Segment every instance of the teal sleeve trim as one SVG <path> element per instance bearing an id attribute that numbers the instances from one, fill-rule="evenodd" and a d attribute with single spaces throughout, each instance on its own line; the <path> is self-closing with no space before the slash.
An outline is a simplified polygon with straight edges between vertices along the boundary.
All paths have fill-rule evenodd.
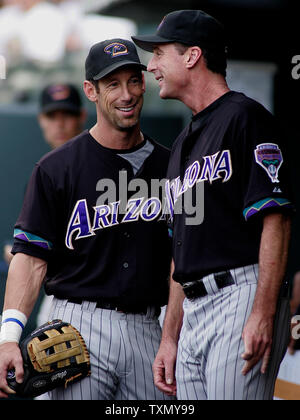
<path id="1" fill-rule="evenodd" d="M 14 232 L 14 238 L 22 240 L 22 241 L 34 244 L 42 248 L 49 250 L 53 249 L 53 244 L 50 242 L 40 237 L 30 233 L 24 231 L 19 229 L 15 229 Z"/>
<path id="2" fill-rule="evenodd" d="M 247 208 L 243 211 L 244 218 L 247 220 L 252 216 L 263 210 L 274 207 L 277 207 L 294 208 L 293 204 L 288 200 L 284 198 L 274 198 L 270 197 L 265 199 L 261 200 Z"/>

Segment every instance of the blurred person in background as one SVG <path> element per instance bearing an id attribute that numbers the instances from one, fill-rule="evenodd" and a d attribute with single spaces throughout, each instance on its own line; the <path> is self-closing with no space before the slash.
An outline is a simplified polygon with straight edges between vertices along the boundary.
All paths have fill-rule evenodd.
<path id="1" fill-rule="evenodd" d="M 0 3 L 1 8 L 0 9 L 0 54 L 4 55 L 9 61 L 11 55 L 13 55 L 14 51 L 14 43 L 17 38 L 18 24 L 20 17 L 22 13 L 21 9 L 19 5 L 19 0 L 2 0 Z"/>
<path id="2" fill-rule="evenodd" d="M 65 48 L 67 36 L 67 27 L 64 15 L 60 9 L 54 4 L 41 0 L 19 0 L 18 2 L 23 14 L 19 24 L 19 40 L 21 53 L 24 59 L 52 64 L 63 58 L 65 53 Z"/>
<path id="3" fill-rule="evenodd" d="M 69 140 L 83 131 L 84 126 L 86 119 L 86 112 L 83 107 L 81 97 L 79 91 L 74 85 L 68 84 L 52 84 L 45 87 L 40 94 L 38 121 L 44 138 L 52 150 L 64 144 Z M 41 325 L 46 322 L 45 318 L 49 311 L 52 300 L 52 296 L 44 295 L 37 318 L 37 325 Z M 11 253 L 12 244 L 6 243 L 3 250 L 4 261 L 9 265 L 13 257 Z"/>
<path id="4" fill-rule="evenodd" d="M 75 51 L 86 50 L 102 39 L 114 38 L 116 33 L 120 38 L 131 39 L 132 35 L 136 34 L 137 27 L 134 21 L 130 19 L 121 17 L 104 15 L 96 12 L 97 7 L 92 8 L 87 6 L 85 1 L 81 0 L 52 0 L 52 3 L 56 4 L 65 16 L 68 31 L 66 43 L 66 50 L 70 52 Z"/>
<path id="5" fill-rule="evenodd" d="M 103 39 L 113 38 L 117 34 L 124 39 L 128 39 L 136 33 L 137 27 L 133 20 L 120 17 L 106 16 L 99 13 L 101 9 L 100 5 L 92 7 L 82 0 L 10 0 L 4 0 L 4 7 L 0 8 L 0 55 L 5 56 L 6 70 L 6 83 L 2 85 L 1 103 L 24 102 L 30 101 L 43 86 L 45 78 L 52 81 L 60 80 L 62 73 L 65 80 L 71 80 L 77 84 L 81 83 L 81 63 L 91 46 Z"/>
<path id="6" fill-rule="evenodd" d="M 66 32 L 67 30 L 66 39 L 66 51 L 70 52 L 74 52 L 79 51 L 83 49 L 82 36 L 80 28 L 81 23 L 84 18 L 85 14 L 84 3 L 82 0 L 52 0 L 52 4 L 53 3 L 58 6 L 59 10 L 63 13 L 66 21 Z M 100 29 L 98 27 L 98 34 Z"/>
<path id="7" fill-rule="evenodd" d="M 291 314 L 294 315 L 299 310 L 300 302 L 300 271 L 297 271 L 294 276 L 293 283 L 293 291 L 290 303 L 291 303 Z"/>
<path id="8" fill-rule="evenodd" d="M 17 0 L 9 1 L 5 0 L 4 6 L 0 11 L 0 53 L 8 57 L 8 61 L 12 60 L 12 62 L 21 61 L 51 64 L 55 63 L 64 57 L 67 34 L 67 28 L 65 16 L 61 10 L 55 5 L 43 0 Z"/>
<path id="9" fill-rule="evenodd" d="M 86 112 L 82 107 L 82 103 L 80 95 L 76 87 L 72 85 L 60 84 L 53 84 L 48 86 L 42 91 L 40 99 L 40 112 L 38 117 L 39 123 L 46 141 L 50 146 L 53 149 L 62 145 L 67 142 L 70 138 L 74 137 L 80 133 L 83 129 L 84 124 L 86 120 Z"/>
<path id="10" fill-rule="evenodd" d="M 293 330 L 298 324 L 299 326 L 299 321 L 297 320 L 293 320 L 293 317 L 296 317 L 296 319 L 299 319 L 300 313 L 300 271 L 299 271 L 295 273 L 293 280 L 293 287 L 292 294 L 290 302 L 290 307 L 292 318 L 292 322 L 291 329 L 292 331 L 291 338 L 288 349 L 288 353 L 292 356 L 296 353 L 295 352 L 300 350 L 300 339 L 297 339 L 294 335 L 293 337 Z M 297 328 L 295 331 L 299 334 L 300 328 Z"/>
<path id="11" fill-rule="evenodd" d="M 40 99 L 38 121 L 44 138 L 52 150 L 62 145 L 72 138 L 79 134 L 83 129 L 86 119 L 86 112 L 83 108 L 79 91 L 74 85 L 68 84 L 52 84 L 45 87 L 40 94 Z M 4 259 L 9 266 L 12 257 L 10 244 L 6 243 L 3 250 Z"/>
<path id="12" fill-rule="evenodd" d="M 13 257 L 13 255 L 11 253 L 12 246 L 10 242 L 8 242 L 4 244 L 3 249 L 3 259 L 8 267 Z"/>
<path id="13" fill-rule="evenodd" d="M 95 43 L 102 39 L 111 38 L 117 33 L 123 38 L 128 39 L 136 33 L 137 28 L 134 21 L 126 18 L 107 16 L 86 10 L 86 5 L 81 0 L 54 0 L 50 1 L 38 0 L 2 0 L 3 7 L 0 11 L 0 53 L 8 56 L 13 55 L 14 62 L 17 59 L 35 63 L 49 65 L 57 63 L 64 59 L 67 52 L 86 51 Z"/>
<path id="14" fill-rule="evenodd" d="M 42 91 L 40 97 L 40 112 L 38 118 L 45 140 L 53 150 L 62 145 L 82 132 L 86 119 L 86 112 L 83 108 L 79 91 L 74 85 L 68 84 L 52 84 L 45 87 Z M 37 325 L 41 325 L 47 322 L 49 312 L 51 307 L 53 296 L 46 295 L 42 292 L 44 294 L 37 317 Z"/>
<path id="15" fill-rule="evenodd" d="M 275 396 L 281 399 L 296 400 L 294 399 L 300 400 L 300 393 L 299 389 L 300 383 L 300 324 L 300 271 L 294 273 L 292 294 L 290 302 L 290 308 L 292 317 L 291 324 L 291 337 L 287 351 L 280 366 L 280 367 L 277 379 L 277 384 Z"/>

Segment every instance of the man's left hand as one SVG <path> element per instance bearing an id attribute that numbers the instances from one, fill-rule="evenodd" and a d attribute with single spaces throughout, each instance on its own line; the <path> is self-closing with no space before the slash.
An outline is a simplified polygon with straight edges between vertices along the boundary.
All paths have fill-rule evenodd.
<path id="1" fill-rule="evenodd" d="M 273 327 L 273 317 L 268 316 L 261 314 L 253 314 L 252 312 L 244 329 L 242 336 L 245 347 L 245 351 L 242 355 L 242 357 L 246 362 L 243 367 L 242 374 L 246 375 L 258 362 L 262 360 L 261 373 L 266 373 L 267 368 L 270 357 L 272 345 Z"/>

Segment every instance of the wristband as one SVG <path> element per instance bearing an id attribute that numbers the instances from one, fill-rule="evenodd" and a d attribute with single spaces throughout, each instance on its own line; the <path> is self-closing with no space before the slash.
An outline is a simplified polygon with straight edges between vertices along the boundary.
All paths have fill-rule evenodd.
<path id="1" fill-rule="evenodd" d="M 17 310 L 13 309 L 9 309 L 4 311 L 2 315 L 2 324 L 0 334 L 0 344 L 8 342 L 15 342 L 19 343 L 21 336 L 27 322 L 27 317 L 21 312 Z"/>

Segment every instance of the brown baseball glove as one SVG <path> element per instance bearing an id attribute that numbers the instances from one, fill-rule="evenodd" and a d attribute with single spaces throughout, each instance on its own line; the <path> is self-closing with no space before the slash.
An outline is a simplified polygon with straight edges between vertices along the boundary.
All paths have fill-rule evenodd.
<path id="1" fill-rule="evenodd" d="M 23 359 L 24 371 L 24 381 L 20 385 L 16 381 L 14 370 L 9 371 L 7 377 L 8 385 L 15 391 L 17 395 L 24 397 L 35 397 L 60 386 L 66 387 L 71 383 L 90 375 L 90 360 L 88 351 L 85 343 L 79 332 L 71 325 L 60 320 L 55 320 L 41 326 L 35 330 L 21 342 L 20 348 Z"/>

